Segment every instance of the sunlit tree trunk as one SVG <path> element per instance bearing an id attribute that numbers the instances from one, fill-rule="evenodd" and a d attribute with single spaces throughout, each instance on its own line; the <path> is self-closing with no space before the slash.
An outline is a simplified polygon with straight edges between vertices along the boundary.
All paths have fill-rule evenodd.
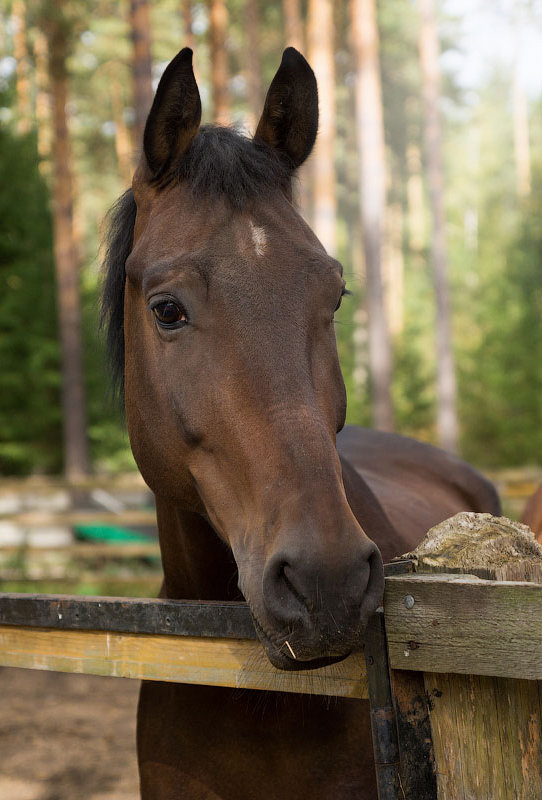
<path id="1" fill-rule="evenodd" d="M 36 106 L 37 142 L 40 161 L 40 171 L 45 175 L 50 175 L 51 139 L 51 100 L 49 88 L 48 50 L 47 39 L 42 30 L 36 30 L 34 38 L 34 53 L 36 68 Z"/>
<path id="2" fill-rule="evenodd" d="M 420 141 L 421 133 L 419 122 L 420 114 L 420 101 L 418 97 L 411 96 L 407 100 L 405 109 L 407 120 L 406 153 L 405 152 L 407 176 L 406 183 L 407 218 L 407 230 L 408 244 L 411 251 L 416 254 L 420 254 L 426 244 L 426 210 L 422 163 L 422 157 Z"/>
<path id="3" fill-rule="evenodd" d="M 355 57 L 356 79 L 355 89 L 356 103 L 356 118 L 359 158 L 359 190 L 366 276 L 366 287 L 368 318 L 368 341 L 373 420 L 375 427 L 384 430 L 393 430 L 394 422 L 391 388 L 392 355 L 390 338 L 385 307 L 382 273 L 382 254 L 385 223 L 386 184 L 385 149 L 381 84 L 379 60 L 379 37 L 377 24 L 375 0 L 350 0 L 352 44 Z"/>
<path id="4" fill-rule="evenodd" d="M 333 1 L 329 0 L 308 0 L 308 59 L 317 77 L 320 113 L 318 136 L 311 160 L 312 170 L 313 210 L 312 223 L 316 234 L 330 255 L 336 255 L 336 216 L 337 212 L 335 158 L 334 153 L 336 114 L 335 93 L 334 35 Z"/>
<path id="5" fill-rule="evenodd" d="M 150 10 L 148 0 L 130 0 L 129 13 L 130 34 L 133 46 L 132 66 L 133 84 L 133 102 L 135 117 L 133 132 L 134 144 L 134 157 L 136 161 L 141 153 L 145 123 L 153 100 L 150 19 Z"/>
<path id="6" fill-rule="evenodd" d="M 120 175 L 124 185 L 127 186 L 131 185 L 132 175 L 133 171 L 132 166 L 132 149 L 129 132 L 123 115 L 124 109 L 122 86 L 118 78 L 117 66 L 115 65 L 113 69 L 109 70 L 109 84 L 111 95 L 112 112 L 115 125 L 115 148 Z"/>
<path id="7" fill-rule="evenodd" d="M 300 52 L 305 53 L 305 42 L 300 0 L 283 0 L 284 46 L 288 47 L 292 46 Z M 305 162 L 298 171 L 298 179 L 294 186 L 294 193 L 295 201 L 305 219 L 311 220 L 311 205 L 312 161 Z"/>
<path id="8" fill-rule="evenodd" d="M 247 62 L 247 74 L 248 96 L 250 112 L 250 123 L 253 131 L 255 128 L 263 107 L 263 94 L 261 70 L 260 43 L 260 18 L 258 0 L 246 0 L 245 10 L 247 35 L 248 39 L 246 56 Z"/>
<path id="9" fill-rule="evenodd" d="M 185 46 L 189 46 L 193 51 L 195 47 L 195 38 L 192 29 L 193 20 L 192 7 L 190 0 L 182 0 L 181 5 L 181 15 L 184 32 L 184 40 Z"/>
<path id="10" fill-rule="evenodd" d="M 408 175 L 407 180 L 408 233 L 409 246 L 413 252 L 420 253 L 425 244 L 425 219 L 424 190 L 422 174 L 422 160 L 420 148 L 416 142 L 412 141 L 407 144 L 406 158 Z"/>
<path id="11" fill-rule="evenodd" d="M 386 232 L 384 245 L 385 285 L 385 301 L 390 333 L 396 337 L 402 332 L 404 324 L 404 269 L 403 246 L 403 210 L 400 202 L 396 201 L 388 205 L 386 217 Z"/>
<path id="12" fill-rule="evenodd" d="M 26 14 L 26 5 L 24 0 L 13 0 L 12 9 L 13 43 L 16 66 L 17 121 L 17 129 L 19 133 L 27 133 L 32 128 L 32 111 L 30 81 L 30 70 L 27 39 Z"/>
<path id="13" fill-rule="evenodd" d="M 227 37 L 228 21 L 228 13 L 225 0 L 209 0 L 210 43 L 211 55 L 211 83 L 214 121 L 218 124 L 227 125 L 230 121 L 230 115 L 228 85 L 229 72 L 228 65 Z"/>
<path id="14" fill-rule="evenodd" d="M 451 452 L 458 452 L 458 430 L 456 377 L 452 343 L 451 315 L 447 249 L 445 227 L 441 121 L 439 111 L 440 86 L 439 47 L 436 24 L 435 0 L 418 0 L 421 20 L 419 41 L 425 121 L 425 141 L 427 173 L 433 228 L 431 255 L 434 278 L 436 302 L 437 407 L 437 432 L 440 445 Z"/>
<path id="15" fill-rule="evenodd" d="M 49 68 L 52 103 L 52 184 L 54 247 L 62 372 L 62 399 L 64 442 L 64 465 L 66 476 L 70 479 L 77 479 L 89 473 L 89 465 L 86 432 L 85 397 L 83 373 L 78 260 L 73 228 L 73 183 L 72 160 L 66 111 L 68 95 L 68 76 L 66 62 L 68 51 L 68 32 L 63 24 L 64 20 L 53 16 L 48 25 Z M 57 0 L 56 10 L 62 12 L 63 1 Z"/>
<path id="16" fill-rule="evenodd" d="M 283 12 L 285 36 L 286 46 L 292 46 L 300 52 L 304 53 L 304 45 L 303 28 L 300 4 L 300 0 L 283 0 Z"/>

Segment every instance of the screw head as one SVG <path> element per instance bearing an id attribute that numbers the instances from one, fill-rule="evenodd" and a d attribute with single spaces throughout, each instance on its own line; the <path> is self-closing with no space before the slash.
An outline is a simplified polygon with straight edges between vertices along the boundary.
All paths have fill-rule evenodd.
<path id="1" fill-rule="evenodd" d="M 415 603 L 414 597 L 411 595 L 406 595 L 404 598 L 404 604 L 407 609 L 412 609 Z"/>

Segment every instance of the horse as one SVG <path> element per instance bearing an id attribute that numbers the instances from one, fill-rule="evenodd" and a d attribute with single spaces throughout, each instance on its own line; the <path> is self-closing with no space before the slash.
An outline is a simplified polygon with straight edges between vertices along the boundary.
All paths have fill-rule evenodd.
<path id="1" fill-rule="evenodd" d="M 537 540 L 542 544 L 542 483 L 538 487 L 528 500 L 521 517 L 521 522 L 529 526 L 534 533 Z"/>
<path id="2" fill-rule="evenodd" d="M 142 153 L 131 187 L 113 208 L 106 252 L 103 310 L 110 356 L 123 395 L 129 437 L 137 466 L 155 495 L 164 577 L 160 597 L 247 602 L 266 658 L 280 670 L 310 669 L 333 664 L 362 649 L 365 625 L 383 598 L 383 562 L 412 548 L 430 526 L 461 510 L 499 512 L 499 502 L 493 486 L 466 463 L 433 447 L 396 435 L 345 426 L 346 399 L 334 332 L 334 316 L 346 291 L 340 263 L 328 254 L 292 203 L 294 173 L 312 151 L 318 127 L 317 85 L 313 71 L 300 53 L 288 47 L 269 87 L 261 118 L 252 139 L 229 128 L 201 125 L 201 103 L 192 68 L 192 51 L 186 47 L 168 64 L 159 84 L 145 128 Z M 137 748 L 142 800 L 298 800 L 375 798 L 376 788 L 368 705 L 366 701 L 155 682 L 143 682 L 138 706 Z"/>

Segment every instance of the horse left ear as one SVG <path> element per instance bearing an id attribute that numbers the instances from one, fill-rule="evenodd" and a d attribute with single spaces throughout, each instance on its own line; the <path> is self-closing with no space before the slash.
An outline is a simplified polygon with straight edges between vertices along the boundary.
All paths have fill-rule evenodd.
<path id="1" fill-rule="evenodd" d="M 147 119 L 143 140 L 143 148 L 148 165 L 155 179 L 163 177 L 188 147 L 199 129 L 201 118 L 201 102 L 192 67 L 192 50 L 188 47 L 181 50 L 167 67 L 159 83 L 152 106 Z"/>
<path id="2" fill-rule="evenodd" d="M 263 112 L 255 134 L 254 139 L 264 142 L 277 150 L 289 160 L 293 169 L 299 167 L 306 159 L 312 150 L 316 137 L 318 126 L 318 99 L 316 79 L 313 71 L 303 56 L 291 46 L 284 51 L 281 64 L 268 90 Z"/>

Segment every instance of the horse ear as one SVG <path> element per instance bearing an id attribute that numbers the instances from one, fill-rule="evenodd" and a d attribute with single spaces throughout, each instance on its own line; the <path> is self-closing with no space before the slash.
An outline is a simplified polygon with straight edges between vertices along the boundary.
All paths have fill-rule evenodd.
<path id="1" fill-rule="evenodd" d="M 159 83 L 152 106 L 147 119 L 143 140 L 143 148 L 148 165 L 154 178 L 162 177 L 167 171 L 186 150 L 198 131 L 201 119 L 201 102 L 192 67 L 192 50 L 188 47 L 181 50 L 166 68 Z"/>
<path id="2" fill-rule="evenodd" d="M 262 115 L 253 139 L 265 142 L 287 157 L 295 170 L 304 162 L 312 150 L 316 137 L 318 125 L 318 96 L 315 75 L 304 57 L 295 48 L 289 47 L 284 51 L 281 63 L 268 91 Z"/>

